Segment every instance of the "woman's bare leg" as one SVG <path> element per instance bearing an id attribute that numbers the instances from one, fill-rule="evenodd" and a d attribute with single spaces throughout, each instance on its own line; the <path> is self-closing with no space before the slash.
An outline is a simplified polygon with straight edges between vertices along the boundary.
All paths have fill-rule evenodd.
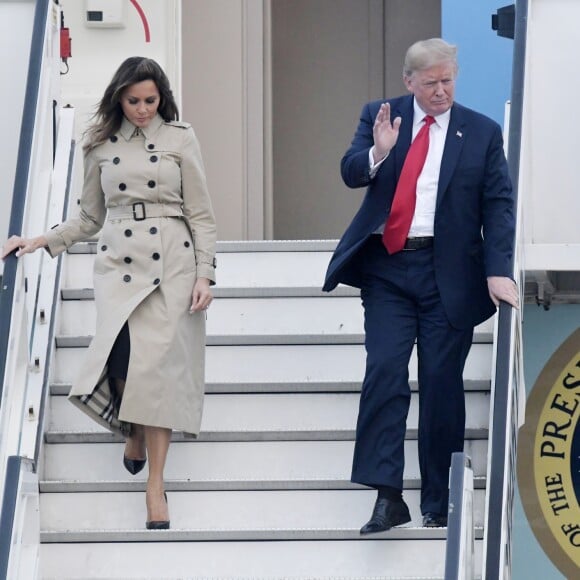
<path id="1" fill-rule="evenodd" d="M 147 502 L 147 521 L 169 521 L 169 516 L 168 507 L 164 497 L 164 478 L 163 474 L 171 438 L 171 429 L 149 426 L 144 426 L 145 441 L 149 463 L 149 475 L 147 483 L 146 504 Z"/>
<path id="2" fill-rule="evenodd" d="M 125 450 L 124 454 L 127 459 L 138 460 L 142 460 L 146 459 L 145 444 L 144 433 L 143 426 L 138 424 L 132 424 L 131 435 L 126 440 Z M 125 385 L 125 381 L 121 379 L 115 379 L 115 383 L 119 397 L 122 397 Z"/>

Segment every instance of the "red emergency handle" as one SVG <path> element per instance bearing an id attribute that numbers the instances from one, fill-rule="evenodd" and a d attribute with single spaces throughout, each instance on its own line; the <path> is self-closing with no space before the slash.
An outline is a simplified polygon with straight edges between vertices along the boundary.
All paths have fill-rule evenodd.
<path id="1" fill-rule="evenodd" d="M 72 56 L 70 30 L 65 27 L 60 29 L 60 53 L 61 59 L 65 60 Z"/>

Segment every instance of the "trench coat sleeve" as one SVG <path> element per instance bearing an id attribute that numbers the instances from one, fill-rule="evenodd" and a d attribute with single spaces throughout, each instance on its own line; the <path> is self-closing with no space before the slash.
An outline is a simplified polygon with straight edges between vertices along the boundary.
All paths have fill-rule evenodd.
<path id="1" fill-rule="evenodd" d="M 68 220 L 48 231 L 45 235 L 48 242 L 47 250 L 53 258 L 77 242 L 89 238 L 101 230 L 106 216 L 106 211 L 104 194 L 101 186 L 100 167 L 93 149 L 85 154 L 84 163 L 84 180 L 83 191 L 81 196 L 79 216 Z"/>
<path id="2" fill-rule="evenodd" d="M 204 167 L 199 144 L 192 128 L 188 127 L 184 131 L 184 140 L 182 148 L 181 170 L 183 205 L 183 212 L 192 234 L 194 244 L 197 269 L 197 276 L 208 278 L 211 283 L 215 283 L 215 266 L 216 228 L 214 215 L 207 187 Z"/>

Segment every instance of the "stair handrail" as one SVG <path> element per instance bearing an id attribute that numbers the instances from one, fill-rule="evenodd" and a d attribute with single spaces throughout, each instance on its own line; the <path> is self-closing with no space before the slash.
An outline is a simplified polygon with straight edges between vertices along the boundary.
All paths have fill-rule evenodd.
<path id="1" fill-rule="evenodd" d="M 49 0 L 37 0 L 34 20 L 26 89 L 17 159 L 17 164 L 14 182 L 8 235 L 19 234 L 22 230 L 27 195 L 33 144 L 35 132 L 37 105 L 39 93 L 46 21 L 46 9 Z M 17 259 L 13 256 L 8 256 L 5 261 L 0 292 L 0 409 L 2 407 L 9 340 L 9 333 L 11 325 L 14 298 L 16 291 L 17 270 L 19 265 Z"/>
<path id="2" fill-rule="evenodd" d="M 507 145 L 507 159 L 516 202 L 516 237 L 515 250 L 512 262 L 512 274 L 520 288 L 520 309 L 515 309 L 506 303 L 501 302 L 495 326 L 489 433 L 483 552 L 482 557 L 482 578 L 489 580 L 507 580 L 511 579 L 512 527 L 513 504 L 516 485 L 516 471 L 515 467 L 518 429 L 524 419 L 525 389 L 522 350 L 522 318 L 524 279 L 521 254 L 523 244 L 521 232 L 522 198 L 519 191 L 519 174 L 523 110 L 527 12 L 527 0 L 517 0 L 515 8 L 515 30 L 511 98 L 508 108 L 506 125 L 509 129 Z"/>
<path id="3" fill-rule="evenodd" d="M 473 505 L 474 481 L 471 459 L 464 452 L 452 454 L 450 474 L 450 486 L 445 566 L 445 580 L 472 580 L 475 575 L 475 556 L 474 543 L 475 537 Z"/>
<path id="4" fill-rule="evenodd" d="M 52 169 L 52 135 L 44 135 L 47 113 L 39 105 L 45 96 L 43 63 L 47 39 L 49 0 L 38 0 L 35 9 L 27 80 L 12 198 L 8 235 L 22 234 L 28 220 L 35 219 L 42 220 L 40 208 L 34 208 L 29 195 L 47 171 Z M 8 423 L 14 421 L 13 397 L 17 394 L 13 384 L 14 376 L 22 366 L 23 361 L 15 359 L 31 337 L 31 325 L 23 313 L 33 293 L 28 291 L 37 279 L 41 258 L 35 255 L 25 264 L 11 254 L 5 259 L 0 297 L 0 486 L 3 486 L 6 458 L 18 450 L 20 434 L 8 430 Z M 38 149 L 48 145 L 46 137 L 50 137 L 50 167 L 45 158 L 39 159 Z"/>
<path id="5" fill-rule="evenodd" d="M 53 314 L 55 290 L 59 272 L 59 265 L 41 251 L 22 260 L 10 255 L 5 261 L 0 294 L 0 496 L 2 500 L 0 507 L 0 577 L 36 578 L 40 540 L 38 511 L 38 460 L 41 441 L 42 413 L 48 380 L 45 371 L 52 352 Z M 59 87 L 59 6 L 57 0 L 35 0 L 30 51 L 8 234 L 36 235 L 46 229 L 48 220 L 60 220 L 70 180 L 72 122 L 60 122 L 73 113 L 61 115 L 57 122 L 56 100 Z M 56 172 L 55 144 L 54 137 L 57 125 L 62 142 L 66 143 L 65 129 L 69 132 L 64 181 L 61 172 Z"/>
<path id="6" fill-rule="evenodd" d="M 32 580 L 39 576 L 39 564 L 38 549 L 34 558 L 30 547 L 30 536 L 40 537 L 39 518 L 34 515 L 39 512 L 38 480 L 33 468 L 33 461 L 19 456 L 10 456 L 7 462 L 6 475 L 7 483 L 1 506 L 0 527 L 0 578 L 5 579 L 25 578 Z M 29 517 L 22 517 L 25 513 Z"/>
<path id="7" fill-rule="evenodd" d="M 40 539 L 38 472 L 41 450 L 44 439 L 45 408 L 50 384 L 50 362 L 53 358 L 56 311 L 59 305 L 60 279 L 62 255 L 55 260 L 43 255 L 38 277 L 29 352 L 31 364 L 25 365 L 25 372 L 20 372 L 17 388 L 25 384 L 27 396 L 18 421 L 10 422 L 20 436 L 18 454 L 7 457 L 3 498 L 0 508 L 0 578 L 36 578 L 38 573 L 38 558 L 31 558 L 30 538 Z M 74 129 L 74 108 L 66 107 L 60 111 L 53 173 L 47 215 L 50 222 L 59 221 L 66 218 L 74 158 L 75 144 L 72 138 Z M 22 549 L 25 544 L 28 550 Z M 6 576 L 1 575 L 6 570 Z"/>

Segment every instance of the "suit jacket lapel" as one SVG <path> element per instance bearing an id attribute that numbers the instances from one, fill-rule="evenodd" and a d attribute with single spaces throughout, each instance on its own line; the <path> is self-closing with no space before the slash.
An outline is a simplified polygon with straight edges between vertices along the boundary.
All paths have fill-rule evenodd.
<path id="1" fill-rule="evenodd" d="M 400 105 L 397 109 L 392 111 L 392 120 L 400 115 L 402 120 L 398 138 L 394 148 L 394 160 L 396 176 L 396 181 L 398 181 L 404 162 L 412 140 L 412 131 L 414 114 L 413 105 L 413 96 L 409 95 Z"/>
<path id="2" fill-rule="evenodd" d="M 462 112 L 460 108 L 454 105 L 451 110 L 450 120 L 449 124 L 443 153 L 440 171 L 436 207 L 439 207 L 444 196 L 460 156 L 464 141 L 468 136 L 468 128 Z"/>

